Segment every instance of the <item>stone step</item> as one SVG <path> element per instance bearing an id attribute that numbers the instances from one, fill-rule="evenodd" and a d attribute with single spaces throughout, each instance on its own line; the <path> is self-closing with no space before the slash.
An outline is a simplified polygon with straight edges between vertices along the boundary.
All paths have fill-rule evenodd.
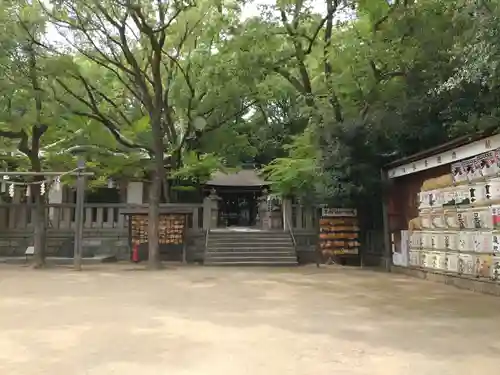
<path id="1" fill-rule="evenodd" d="M 216 254 L 224 253 L 231 253 L 239 252 L 243 254 L 250 253 L 294 253 L 295 249 L 291 246 L 271 247 L 241 247 L 236 246 L 232 247 L 224 247 L 226 248 L 218 247 L 208 247 L 206 252 L 211 254 L 218 253 Z"/>
<path id="2" fill-rule="evenodd" d="M 241 251 L 240 252 L 238 248 L 236 251 L 226 252 L 207 252 L 205 256 L 210 258 L 233 257 L 237 257 L 239 256 L 244 257 L 251 256 L 271 258 L 274 257 L 282 257 L 295 256 L 294 251 L 264 251 L 260 252 L 250 251 Z"/>
<path id="3" fill-rule="evenodd" d="M 283 258 L 277 258 L 273 259 L 267 258 L 248 257 L 246 258 L 235 258 L 213 259 L 206 259 L 204 264 L 232 264 L 239 263 L 254 262 L 258 262 L 262 264 L 273 264 L 280 263 L 293 264 L 297 264 L 297 260 L 293 257 Z"/>
<path id="4" fill-rule="evenodd" d="M 294 266 L 298 266 L 296 259 L 295 261 L 269 260 L 259 261 L 261 260 L 247 260 L 249 261 L 241 260 L 237 260 L 239 261 L 225 262 L 227 261 L 205 262 L 205 265 L 210 266 L 276 266 L 283 267 L 287 266 L 289 267 Z"/>
<path id="5" fill-rule="evenodd" d="M 269 244 L 284 243 L 292 243 L 291 238 L 271 238 L 273 239 L 267 238 L 230 238 L 232 239 L 226 238 L 208 238 L 209 243 L 227 244 L 236 243 L 265 243 Z"/>
<path id="6" fill-rule="evenodd" d="M 288 236 L 215 236 L 209 235 L 208 237 L 209 241 L 223 241 L 221 242 L 228 241 L 264 241 L 262 240 L 271 241 L 290 241 L 292 237 Z"/>
<path id="7" fill-rule="evenodd" d="M 264 243 L 268 244 L 281 243 L 292 243 L 291 239 L 263 239 L 259 238 L 259 239 L 255 238 L 251 239 L 246 238 L 236 239 L 210 239 L 209 237 L 208 242 L 211 243 L 223 244 L 242 243 Z"/>
<path id="8" fill-rule="evenodd" d="M 266 243 L 249 243 L 251 242 L 240 243 L 236 242 L 232 243 L 214 243 L 209 241 L 206 248 L 214 249 L 247 248 L 260 248 L 258 249 L 267 248 L 284 248 L 282 247 L 290 248 L 294 248 L 293 243 L 286 242 Z"/>
<path id="9" fill-rule="evenodd" d="M 293 266 L 297 265 L 297 259 L 295 249 L 289 233 L 285 232 L 261 231 L 249 232 L 225 231 L 209 232 L 207 246 L 205 254 L 205 265 L 233 265 L 253 265 L 264 266 L 268 265 L 279 266 Z"/>
<path id="10" fill-rule="evenodd" d="M 266 249 L 279 248 L 293 248 L 293 244 L 288 242 L 278 243 L 236 243 L 238 242 L 232 243 L 214 243 L 209 241 L 208 244 L 207 249 L 220 249 L 243 248 L 257 248 L 262 249 L 262 248 Z"/>
<path id="11" fill-rule="evenodd" d="M 288 234 L 288 231 L 278 230 L 269 231 L 271 230 L 263 231 L 265 230 L 259 231 L 218 231 L 210 230 L 209 234 L 218 235 L 257 235 L 255 236 L 264 235 L 277 235 Z"/>

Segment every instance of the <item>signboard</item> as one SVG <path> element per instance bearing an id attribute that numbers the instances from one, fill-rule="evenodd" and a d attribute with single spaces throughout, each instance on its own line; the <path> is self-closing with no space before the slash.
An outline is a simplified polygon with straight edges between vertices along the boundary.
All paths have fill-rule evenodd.
<path id="1" fill-rule="evenodd" d="M 186 215 L 166 214 L 164 215 L 160 215 L 159 222 L 159 244 L 162 245 L 168 244 L 177 245 L 183 244 L 184 240 L 184 235 L 186 224 Z M 148 243 L 148 215 L 144 214 L 131 215 L 131 237 L 133 245 L 134 244 Z"/>
<path id="2" fill-rule="evenodd" d="M 331 208 L 326 207 L 322 208 L 322 217 L 357 217 L 357 210 L 355 209 L 343 208 Z"/>
<path id="3" fill-rule="evenodd" d="M 336 255 L 357 255 L 359 252 L 359 227 L 357 217 L 357 212 L 355 209 L 333 208 L 323 208 L 323 214 L 320 220 L 320 226 L 319 242 L 320 250 L 322 254 L 330 257 Z"/>
<path id="4" fill-rule="evenodd" d="M 433 168 L 440 165 L 452 163 L 470 158 L 485 152 L 487 153 L 493 150 L 493 156 L 498 148 L 500 147 L 500 133 L 485 139 L 481 139 L 441 153 L 437 155 L 432 156 L 390 169 L 387 176 L 391 179 Z"/>

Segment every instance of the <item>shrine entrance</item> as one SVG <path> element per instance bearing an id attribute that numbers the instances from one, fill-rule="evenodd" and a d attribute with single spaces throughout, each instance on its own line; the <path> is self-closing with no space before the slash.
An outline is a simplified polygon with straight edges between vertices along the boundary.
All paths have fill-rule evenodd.
<path id="1" fill-rule="evenodd" d="M 220 198 L 219 212 L 218 227 L 253 227 L 256 225 L 258 213 L 258 204 L 257 195 L 260 195 L 260 192 L 238 191 L 226 191 L 222 190 L 218 194 Z"/>
<path id="2" fill-rule="evenodd" d="M 218 171 L 205 186 L 207 193 L 211 192 L 215 194 L 217 202 L 217 228 L 241 227 L 254 228 L 262 228 L 262 205 L 261 198 L 268 183 L 259 178 L 255 170 L 245 169 L 233 174 L 225 174 Z"/>

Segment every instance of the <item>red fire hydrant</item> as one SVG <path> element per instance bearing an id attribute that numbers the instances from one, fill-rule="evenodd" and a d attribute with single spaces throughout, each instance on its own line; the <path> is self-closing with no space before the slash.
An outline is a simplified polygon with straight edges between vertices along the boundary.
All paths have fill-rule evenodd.
<path id="1" fill-rule="evenodd" d="M 139 248 L 139 244 L 134 244 L 132 251 L 132 261 L 136 263 L 140 262 L 139 261 L 139 251 L 138 253 Z"/>

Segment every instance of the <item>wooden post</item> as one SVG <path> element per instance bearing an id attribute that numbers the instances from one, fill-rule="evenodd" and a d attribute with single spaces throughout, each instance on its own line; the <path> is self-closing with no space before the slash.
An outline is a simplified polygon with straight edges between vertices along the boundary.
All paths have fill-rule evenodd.
<path id="1" fill-rule="evenodd" d="M 75 223 L 74 246 L 74 266 L 76 270 L 80 271 L 82 264 L 83 231 L 84 219 L 84 206 L 85 184 L 85 176 L 81 174 L 85 166 L 85 162 L 83 158 L 79 157 L 77 165 L 79 169 L 77 177 L 76 205 L 75 212 Z"/>
<path id="2" fill-rule="evenodd" d="M 187 236 L 188 230 L 188 220 L 190 217 L 190 215 L 184 215 L 185 224 L 184 226 L 183 235 L 182 254 L 182 264 L 186 264 L 187 262 L 187 244 L 188 234 Z M 197 212 L 197 207 L 196 210 Z"/>
<path id="3" fill-rule="evenodd" d="M 387 272 L 391 272 L 392 260 L 392 251 L 390 235 L 390 229 L 388 211 L 387 207 L 386 192 L 387 183 L 388 181 L 387 172 L 382 169 L 381 171 L 382 189 L 383 189 L 382 196 L 382 207 L 383 223 L 383 227 L 384 257 L 385 267 Z"/>

